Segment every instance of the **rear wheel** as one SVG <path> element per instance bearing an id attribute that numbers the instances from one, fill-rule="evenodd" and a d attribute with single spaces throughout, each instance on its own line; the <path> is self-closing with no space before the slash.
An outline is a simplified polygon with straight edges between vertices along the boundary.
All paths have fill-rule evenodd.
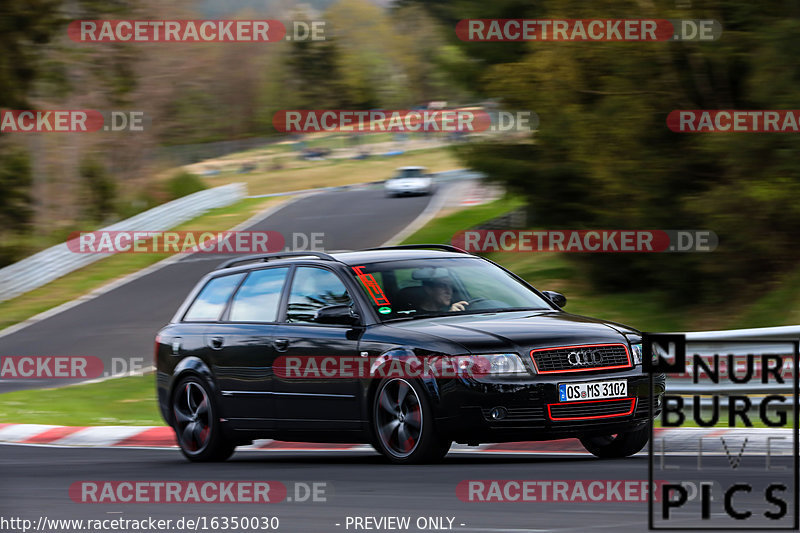
<path id="1" fill-rule="evenodd" d="M 173 426 L 181 451 L 189 460 L 198 462 L 223 461 L 229 458 L 234 452 L 236 445 L 228 441 L 223 434 L 215 402 L 207 384 L 200 377 L 190 376 L 183 379 L 174 390 L 172 400 Z"/>
<path id="2" fill-rule="evenodd" d="M 437 435 L 431 408 L 426 396 L 420 385 L 414 381 L 397 378 L 385 379 L 379 384 L 373 402 L 373 419 L 374 447 L 392 462 L 398 464 L 417 464 L 440 461 L 447 453 L 452 442 Z"/>
<path id="3" fill-rule="evenodd" d="M 639 429 L 630 432 L 599 436 L 585 437 L 581 438 L 580 440 L 585 449 L 594 455 L 600 458 L 621 458 L 631 456 L 642 450 L 649 440 L 650 432 L 649 425 Z"/>

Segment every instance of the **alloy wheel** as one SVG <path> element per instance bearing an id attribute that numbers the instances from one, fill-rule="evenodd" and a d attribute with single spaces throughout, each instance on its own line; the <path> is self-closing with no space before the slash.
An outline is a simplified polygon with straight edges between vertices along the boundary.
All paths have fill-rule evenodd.
<path id="1" fill-rule="evenodd" d="M 211 423 L 211 410 L 208 396 L 204 388 L 197 383 L 190 381 L 185 383 L 182 391 L 176 395 L 173 410 L 177 428 L 176 432 L 183 448 L 190 453 L 198 453 L 203 451 L 209 443 L 211 433 L 210 429 Z"/>
<path id="2" fill-rule="evenodd" d="M 394 379 L 385 383 L 380 391 L 376 409 L 376 423 L 378 436 L 389 453 L 399 458 L 407 457 L 412 454 L 419 444 L 423 423 L 422 409 L 419 397 L 413 387 L 406 381 L 402 379 Z"/>

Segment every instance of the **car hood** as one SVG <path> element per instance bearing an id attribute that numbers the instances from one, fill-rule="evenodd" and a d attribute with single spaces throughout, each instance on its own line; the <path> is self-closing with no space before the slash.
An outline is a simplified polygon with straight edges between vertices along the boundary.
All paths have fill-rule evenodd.
<path id="1" fill-rule="evenodd" d="M 559 311 L 527 311 L 521 312 L 486 313 L 450 316 L 406 321 L 388 324 L 393 328 L 407 330 L 411 336 L 415 332 L 434 336 L 460 345 L 466 353 L 488 353 L 507 350 L 522 353 L 538 348 L 600 343 L 613 343 L 626 342 L 625 334 L 639 334 L 634 329 L 621 325 Z"/>

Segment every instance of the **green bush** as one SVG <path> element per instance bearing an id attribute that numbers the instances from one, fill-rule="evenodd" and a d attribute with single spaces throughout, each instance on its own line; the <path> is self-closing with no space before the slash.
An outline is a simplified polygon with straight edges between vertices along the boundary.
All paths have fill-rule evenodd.
<path id="1" fill-rule="evenodd" d="M 89 219 L 95 222 L 103 222 L 114 214 L 114 203 L 117 193 L 116 182 L 100 161 L 90 157 L 83 160 L 79 168 L 79 173 L 83 180 L 87 192 L 88 200 L 85 210 Z"/>
<path id="2" fill-rule="evenodd" d="M 203 190 L 207 188 L 203 182 L 197 175 L 183 171 L 174 176 L 167 181 L 166 188 L 170 199 L 176 199 Z"/>
<path id="3" fill-rule="evenodd" d="M 30 252 L 29 248 L 19 237 L 11 240 L 6 240 L 0 243 L 0 268 L 9 265 L 26 257 Z"/>
<path id="4" fill-rule="evenodd" d="M 117 211 L 121 219 L 126 219 L 148 210 L 160 204 L 159 200 L 150 193 L 146 191 L 137 193 L 135 196 L 122 198 L 118 204 Z"/>
<path id="5" fill-rule="evenodd" d="M 32 186 L 33 182 L 31 162 L 28 153 L 20 148 L 4 148 L 0 149 L 0 233 L 13 232 L 23 232 L 29 230 L 33 217 L 33 209 Z"/>

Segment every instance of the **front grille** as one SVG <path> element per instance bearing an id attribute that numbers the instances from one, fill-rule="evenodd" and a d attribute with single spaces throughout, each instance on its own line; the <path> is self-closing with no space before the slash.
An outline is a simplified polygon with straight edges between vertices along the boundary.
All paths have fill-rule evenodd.
<path id="1" fill-rule="evenodd" d="M 596 400 L 548 404 L 548 414 L 551 420 L 582 420 L 589 419 L 606 418 L 631 415 L 633 413 L 636 402 L 636 398 L 622 398 L 624 399 L 602 400 Z"/>
<path id="2" fill-rule="evenodd" d="M 538 373 L 542 374 L 549 373 L 576 372 L 632 368 L 627 346 L 623 344 L 597 344 L 595 345 L 585 345 L 538 349 L 532 350 L 530 354 Z"/>

